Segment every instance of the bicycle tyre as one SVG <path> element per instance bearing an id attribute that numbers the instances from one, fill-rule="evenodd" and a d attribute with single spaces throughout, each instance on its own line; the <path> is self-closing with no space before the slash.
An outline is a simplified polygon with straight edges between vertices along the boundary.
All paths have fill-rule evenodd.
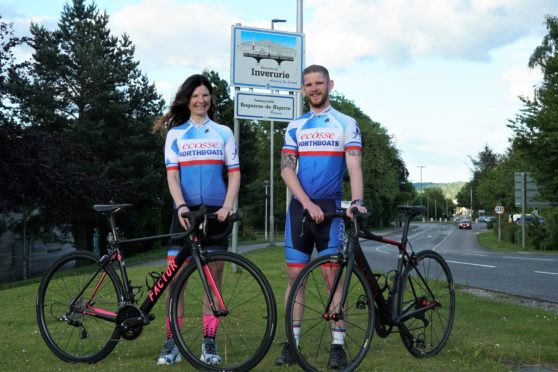
<path id="1" fill-rule="evenodd" d="M 114 349 L 120 338 L 120 334 L 116 327 L 116 323 L 86 315 L 86 311 L 93 311 L 88 306 L 98 307 L 102 304 L 102 310 L 116 314 L 119 307 L 119 299 L 123 298 L 120 281 L 114 269 L 110 266 L 106 266 L 93 277 L 100 267 L 98 257 L 92 253 L 83 251 L 70 253 L 62 257 L 53 264 L 44 276 L 39 287 L 36 303 L 36 316 L 40 332 L 49 349 L 58 357 L 67 362 L 73 362 L 94 363 L 104 358 Z M 80 297 L 74 304 L 76 308 L 71 311 L 70 304 L 84 290 Z M 88 281 L 93 278 L 92 282 Z"/>
<path id="2" fill-rule="evenodd" d="M 299 274 L 292 287 L 286 305 L 285 330 L 291 350 L 300 366 L 306 371 L 322 371 L 329 370 L 328 362 L 332 335 L 331 327 L 335 327 L 345 329 L 344 348 L 347 358 L 347 364 L 342 370 L 352 371 L 361 363 L 369 349 L 373 337 L 375 318 L 375 308 L 372 293 L 364 274 L 357 266 L 353 267 L 347 299 L 345 324 L 327 319 L 322 315 L 331 313 L 325 307 L 331 290 L 324 283 L 324 276 L 330 277 L 328 271 L 335 275 L 334 267 L 343 267 L 343 272 L 339 285 L 341 289 L 346 278 L 346 263 L 340 254 L 320 257 L 309 263 Z M 302 319 L 296 323 L 295 306 L 300 303 L 295 301 L 300 291 L 304 291 L 304 302 Z M 300 325 L 299 347 L 293 347 L 296 343 L 292 323 Z"/>
<path id="3" fill-rule="evenodd" d="M 269 282 L 259 269 L 249 260 L 239 255 L 228 252 L 216 252 L 207 254 L 207 264 L 223 263 L 223 270 L 220 293 L 229 312 L 224 316 L 219 316 L 220 322 L 215 338 L 217 350 L 222 359 L 220 365 L 209 365 L 200 359 L 204 325 L 203 316 L 205 291 L 195 266 L 191 263 L 180 275 L 173 286 L 170 302 L 171 327 L 174 339 L 182 355 L 195 367 L 203 370 L 226 371 L 246 371 L 257 365 L 264 358 L 272 343 L 277 325 L 277 314 L 275 298 Z M 182 327 L 179 326 L 180 295 L 183 295 L 183 308 Z"/>
<path id="4" fill-rule="evenodd" d="M 414 356 L 418 358 L 423 358 L 435 355 L 441 350 L 446 343 L 450 335 L 453 323 L 455 310 L 455 294 L 452 274 L 447 264 L 440 254 L 431 250 L 426 250 L 417 253 L 413 265 L 409 264 L 403 272 L 399 285 L 398 302 L 399 316 L 403 317 L 408 313 L 429 305 L 437 301 L 439 305 L 419 315 L 410 318 L 403 322 L 400 328 L 400 336 L 406 349 Z M 427 290 L 425 280 L 431 290 Z M 422 275 L 424 281 L 419 277 L 418 272 Z"/>

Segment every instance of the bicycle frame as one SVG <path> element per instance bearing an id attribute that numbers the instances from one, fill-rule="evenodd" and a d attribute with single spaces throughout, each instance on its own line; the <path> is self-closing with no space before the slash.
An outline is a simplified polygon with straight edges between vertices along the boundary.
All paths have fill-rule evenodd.
<path id="1" fill-rule="evenodd" d="M 191 262 L 195 264 L 203 285 L 208 300 L 212 310 L 217 315 L 226 315 L 228 311 L 213 277 L 208 267 L 204 265 L 205 255 L 197 235 L 192 241 L 192 249 L 188 249 L 185 244 L 174 259 L 162 273 L 161 277 L 156 281 L 139 309 L 143 316 L 141 320 L 145 325 L 155 318 L 150 316 L 150 312 L 180 270 Z M 120 245 L 170 238 L 177 238 L 186 237 L 187 233 L 179 233 L 129 239 L 119 239 L 114 214 L 110 214 L 109 219 L 112 235 L 109 252 L 100 259 L 101 264 L 97 272 L 92 275 L 91 279 L 80 293 L 76 297 L 70 306 L 72 308 L 96 275 L 107 266 L 117 261 L 119 267 L 121 284 L 124 288 L 124 298 L 119 299 L 120 306 L 135 303 L 134 299 L 133 288 L 128 278 L 126 266 L 120 249 Z M 117 314 L 88 305 L 85 314 L 94 317 L 116 323 Z M 88 298 L 92 299 L 106 276 L 104 272 Z M 218 305 L 217 307 L 213 297 L 217 298 Z"/>
<path id="2" fill-rule="evenodd" d="M 399 252 L 397 264 L 395 272 L 394 287 L 390 292 L 387 301 L 382 294 L 382 290 L 363 252 L 359 241 L 358 226 L 356 221 L 351 221 L 351 231 L 349 231 L 346 251 L 342 253 L 347 263 L 346 267 L 347 273 L 351 273 L 355 264 L 364 274 L 366 279 L 372 290 L 373 298 L 380 313 L 380 317 L 385 325 L 399 325 L 403 322 L 411 318 L 426 312 L 436 306 L 436 302 L 401 316 L 401 312 L 396 301 L 391 301 L 392 298 L 397 298 L 397 294 L 399 290 L 398 279 L 404 268 L 408 265 L 415 265 L 412 258 L 414 253 L 409 254 L 407 248 L 409 227 L 412 216 L 408 214 L 406 217 L 401 239 L 400 241 L 391 240 L 383 236 L 370 234 L 366 237 L 367 239 L 395 246 L 397 246 Z M 350 285 L 350 275 L 347 275 L 348 280 L 343 283 L 343 287 L 340 310 L 341 314 L 326 315 L 332 318 L 344 319 L 343 310 L 345 306 Z M 343 266 L 341 266 L 334 279 L 333 288 L 337 288 L 343 273 Z M 326 303 L 326 310 L 331 307 L 334 297 L 335 291 L 331 291 L 328 299 Z M 426 282 L 418 269 L 417 273 L 422 281 L 426 284 Z M 432 296 L 432 294 L 428 285 L 425 286 Z"/>

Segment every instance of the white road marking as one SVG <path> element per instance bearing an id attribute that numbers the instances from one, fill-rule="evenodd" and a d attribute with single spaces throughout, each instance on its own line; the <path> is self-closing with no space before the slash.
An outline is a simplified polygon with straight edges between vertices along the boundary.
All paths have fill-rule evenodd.
<path id="1" fill-rule="evenodd" d="M 483 254 L 467 253 L 462 253 L 463 255 L 474 256 L 486 257 L 489 255 Z"/>
<path id="2" fill-rule="evenodd" d="M 536 258 L 522 257 L 504 256 L 503 257 L 503 258 L 516 259 L 525 260 L 529 260 L 546 261 L 554 261 L 553 259 L 543 258 Z"/>
<path id="3" fill-rule="evenodd" d="M 494 268 L 497 266 L 488 265 L 478 264 L 465 262 L 455 261 L 446 260 L 446 262 L 451 263 L 467 265 L 483 267 L 490 268 Z"/>
<path id="4" fill-rule="evenodd" d="M 533 271 L 536 273 L 543 274 L 554 275 L 558 275 L 558 273 L 549 272 L 537 271 Z"/>

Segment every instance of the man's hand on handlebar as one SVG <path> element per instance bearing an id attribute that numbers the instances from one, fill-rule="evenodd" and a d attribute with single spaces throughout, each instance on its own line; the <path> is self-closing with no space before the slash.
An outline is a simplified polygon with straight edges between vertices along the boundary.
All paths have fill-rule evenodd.
<path id="1" fill-rule="evenodd" d="M 316 224 L 321 224 L 324 220 L 324 214 L 321 208 L 316 204 L 310 201 L 307 205 L 303 205 L 303 208 L 307 210 L 310 217 Z"/>

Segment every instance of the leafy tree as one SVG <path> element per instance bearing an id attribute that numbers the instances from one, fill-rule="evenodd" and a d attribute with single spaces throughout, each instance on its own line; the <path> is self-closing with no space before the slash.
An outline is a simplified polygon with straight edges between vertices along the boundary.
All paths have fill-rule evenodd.
<path id="1" fill-rule="evenodd" d="M 71 220 L 77 245 L 84 249 L 95 220 L 90 212 L 90 202 L 131 202 L 136 205 L 131 218 L 122 221 L 125 230 L 133 234 L 157 229 L 161 204 L 159 196 L 163 188 L 162 139 L 150 134 L 150 129 L 155 118 L 161 113 L 163 102 L 154 87 L 140 71 L 134 57 L 134 46 L 127 35 L 113 36 L 108 27 L 109 17 L 103 12 L 98 11 L 95 4 L 86 5 L 83 0 L 76 0 L 64 6 L 57 30 L 51 32 L 37 24 L 32 24 L 29 44 L 34 50 L 32 60 L 12 75 L 10 85 L 21 111 L 20 122 L 24 125 L 63 135 L 90 157 L 77 155 L 73 160 L 74 170 L 88 175 L 91 185 L 105 178 L 110 187 L 98 189 L 104 193 L 87 194 L 90 190 L 82 184 L 75 185 L 69 181 L 71 174 L 61 174 L 66 189 L 76 197 L 69 201 L 60 199 L 56 207 L 57 215 L 64 216 Z M 38 207 L 45 207 L 39 198 L 35 198 Z"/>
<path id="2" fill-rule="evenodd" d="M 17 46 L 23 43 L 25 39 L 15 37 L 12 24 L 4 23 L 0 14 L 0 125 L 4 125 L 14 121 L 14 108 L 12 105 L 12 99 L 8 85 L 8 76 L 17 66 L 14 58 L 13 49 Z"/>
<path id="3" fill-rule="evenodd" d="M 509 125 L 514 132 L 513 144 L 523 152 L 532 170 L 532 174 L 537 182 L 542 197 L 554 202 L 558 202 L 558 177 L 556 177 L 556 166 L 558 162 L 558 18 L 554 16 L 546 16 L 546 25 L 548 33 L 543 39 L 542 44 L 535 49 L 528 62 L 530 68 L 540 68 L 543 74 L 542 84 L 535 91 L 535 97 L 531 99 L 523 97 L 521 99 L 524 104 L 524 108 Z"/>
<path id="4" fill-rule="evenodd" d="M 364 183 L 364 196 L 368 209 L 374 212 L 372 220 L 375 225 L 382 225 L 393 220 L 397 213 L 395 206 L 406 199 L 411 192 L 407 178 L 408 173 L 400 156 L 385 128 L 365 114 L 351 101 L 340 94 L 333 94 L 330 99 L 332 106 L 344 113 L 356 119 L 360 126 L 363 145 L 363 153 L 362 164 Z M 347 189 L 345 195 L 349 195 Z"/>

